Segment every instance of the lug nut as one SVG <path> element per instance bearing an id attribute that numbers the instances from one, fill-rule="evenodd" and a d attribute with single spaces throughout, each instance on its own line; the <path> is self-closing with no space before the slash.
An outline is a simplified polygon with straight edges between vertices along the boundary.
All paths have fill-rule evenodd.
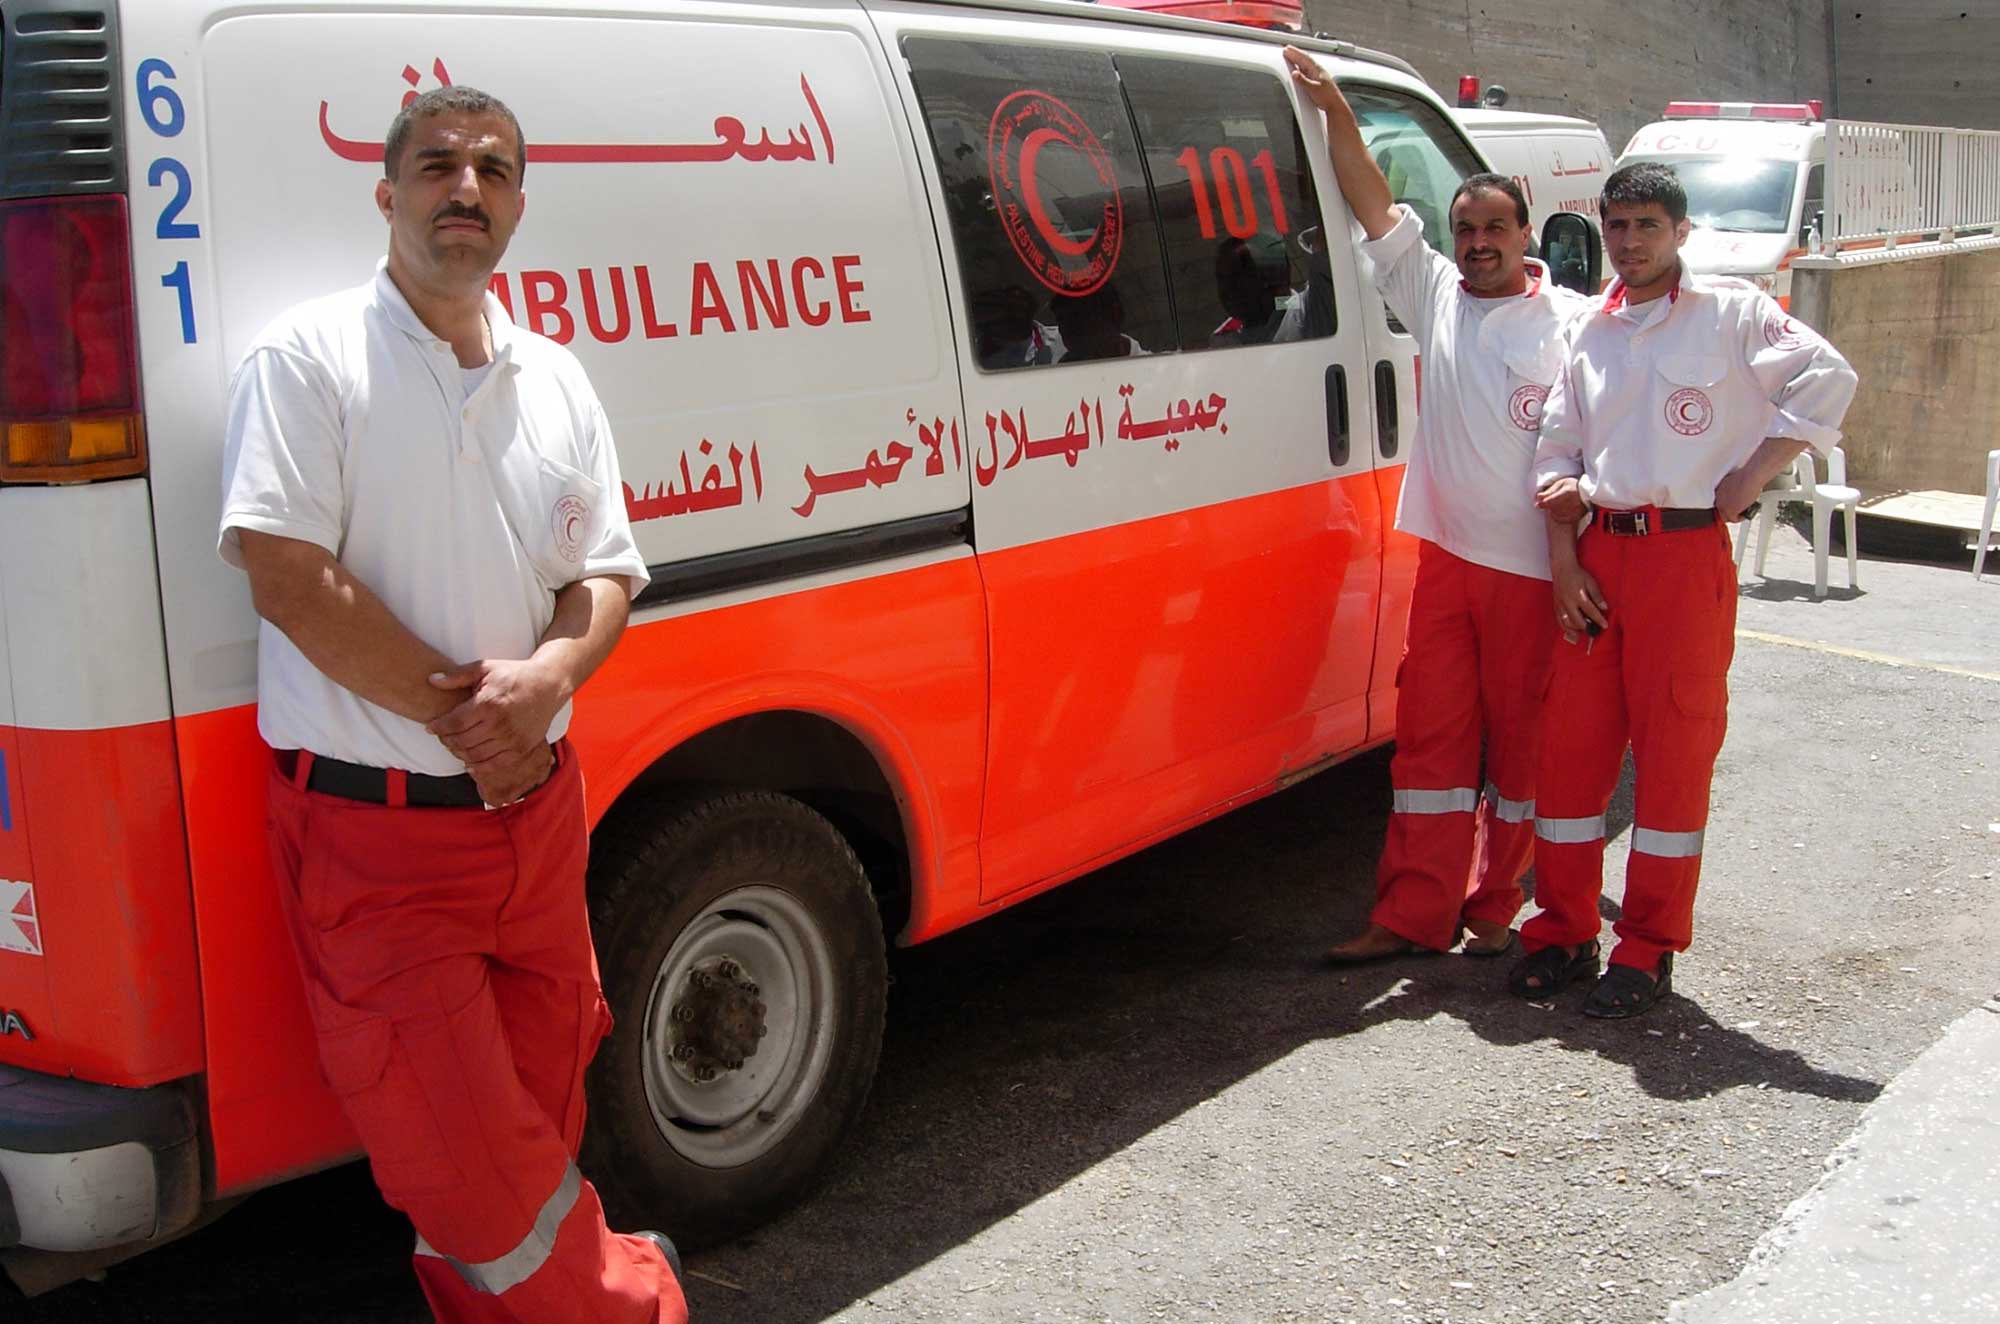
<path id="1" fill-rule="evenodd" d="M 706 989 L 712 986 L 713 980 L 707 972 L 697 969 L 690 971 L 689 982 L 695 989 Z"/>
<path id="2" fill-rule="evenodd" d="M 733 980 L 741 973 L 740 968 L 734 960 L 725 959 L 720 962 L 716 972 L 722 979 Z"/>
<path id="3" fill-rule="evenodd" d="M 685 1003 L 676 1003 L 672 1010 L 673 1019 L 683 1023 L 691 1022 L 694 1018 L 694 1010 Z"/>
<path id="4" fill-rule="evenodd" d="M 713 1067 L 705 1065 L 695 1070 L 695 1075 L 698 1082 L 705 1083 L 713 1082 L 717 1074 Z"/>

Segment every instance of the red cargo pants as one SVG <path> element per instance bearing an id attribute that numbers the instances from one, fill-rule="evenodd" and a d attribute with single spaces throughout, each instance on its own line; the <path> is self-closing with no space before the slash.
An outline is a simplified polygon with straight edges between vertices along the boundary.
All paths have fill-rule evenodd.
<path id="1" fill-rule="evenodd" d="M 1465 919 L 1510 924 L 1524 901 L 1518 884 L 1531 856 L 1541 699 L 1555 633 L 1549 582 L 1479 566 L 1425 540 L 1421 545 L 1403 659 L 1398 672 L 1397 748 L 1391 764 L 1394 804 L 1377 878 L 1378 898 L 1370 919 L 1411 942 L 1442 950 L 1454 944 Z"/>
<path id="2" fill-rule="evenodd" d="M 1541 746 L 1535 856 L 1539 913 L 1522 927 L 1523 943 L 1531 951 L 1550 945 L 1575 946 L 1598 938 L 1607 809 L 1629 742 L 1635 766 L 1635 814 L 1613 962 L 1652 971 L 1663 953 L 1689 947 L 1712 772 L 1726 727 L 1726 676 L 1733 654 L 1738 583 L 1725 525 L 1639 536 L 1612 534 L 1594 526 L 1583 534 L 1578 555 L 1610 606 L 1608 627 L 1596 640 L 1557 644 Z"/>
<path id="3" fill-rule="evenodd" d="M 281 899 L 299 958 L 324 1073 L 367 1152 L 384 1199 L 409 1216 L 419 1234 L 415 1270 L 432 1309 L 444 1324 L 683 1324 L 687 1307 L 663 1256 L 650 1240 L 609 1233 L 596 1192 L 573 1165 L 584 1122 L 583 1071 L 610 1022 L 599 988 L 584 899 L 587 834 L 581 774 L 566 744 L 551 779 L 524 800 L 504 809 L 393 808 L 304 791 L 274 770 L 269 782 L 270 843 Z"/>

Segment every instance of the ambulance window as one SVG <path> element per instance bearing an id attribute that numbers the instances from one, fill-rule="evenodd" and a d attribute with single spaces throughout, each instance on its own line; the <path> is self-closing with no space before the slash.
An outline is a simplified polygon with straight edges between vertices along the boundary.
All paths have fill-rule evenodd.
<path id="1" fill-rule="evenodd" d="M 1422 223 L 1426 240 L 1434 249 L 1448 256 L 1454 251 L 1449 226 L 1449 203 L 1461 180 L 1484 169 L 1465 142 L 1433 106 L 1405 94 L 1373 86 L 1350 85 L 1343 89 L 1357 116 L 1364 141 L 1386 176 L 1395 200 L 1415 213 Z"/>
<path id="2" fill-rule="evenodd" d="M 1174 350 L 1177 344 L 1157 228 L 1133 131 L 1108 53 L 1090 50 L 911 37 L 903 43 L 936 157 L 961 272 L 976 361 L 984 369 L 1000 370 Z"/>
<path id="3" fill-rule="evenodd" d="M 1169 58 L 1121 55 L 1115 60 L 1138 127 L 1159 210 L 1183 350 L 1223 348 L 1330 336 L 1336 327 L 1332 281 L 1307 157 L 1286 87 L 1273 74 Z"/>

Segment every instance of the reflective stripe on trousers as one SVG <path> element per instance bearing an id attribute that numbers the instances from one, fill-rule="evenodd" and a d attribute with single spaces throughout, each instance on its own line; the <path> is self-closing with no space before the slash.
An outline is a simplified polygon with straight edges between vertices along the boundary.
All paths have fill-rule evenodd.
<path id="1" fill-rule="evenodd" d="M 1460 787 L 1441 790 L 1414 790 L 1396 789 L 1393 793 L 1392 810 L 1397 813 L 1423 814 L 1473 813 L 1478 808 L 1479 793 L 1472 787 Z"/>
<path id="2" fill-rule="evenodd" d="M 1500 794 L 1496 785 L 1489 781 L 1484 787 L 1484 796 L 1495 817 L 1504 823 L 1517 824 L 1532 820 L 1535 815 L 1536 803 L 1535 799 L 1519 800 L 1508 799 Z"/>
<path id="3" fill-rule="evenodd" d="M 1701 856 L 1705 830 L 1686 832 L 1667 832 L 1635 826 L 1632 842 L 1633 851 L 1664 858 L 1689 858 Z"/>
<path id="4" fill-rule="evenodd" d="M 1538 839 L 1554 844 L 1575 844 L 1603 841 L 1606 829 L 1605 817 L 1601 814 L 1587 817 L 1560 818 L 1538 817 L 1535 824 L 1535 833 Z"/>
<path id="5" fill-rule="evenodd" d="M 437 1257 L 448 1263 L 468 1285 L 483 1293 L 499 1295 L 526 1281 L 548 1261 L 553 1252 L 558 1231 L 577 1201 L 581 1190 L 581 1174 L 572 1162 L 566 1168 L 556 1190 L 543 1205 L 527 1235 L 510 1251 L 492 1260 L 471 1264 L 436 1251 L 419 1234 L 415 1250 L 416 1255 Z"/>

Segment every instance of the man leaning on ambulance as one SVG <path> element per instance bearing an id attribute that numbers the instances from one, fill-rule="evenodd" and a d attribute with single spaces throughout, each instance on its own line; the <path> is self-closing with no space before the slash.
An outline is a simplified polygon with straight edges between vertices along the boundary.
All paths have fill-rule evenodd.
<path id="1" fill-rule="evenodd" d="M 516 117 L 492 96 L 459 85 L 416 97 L 390 125 L 375 201 L 389 228 L 388 256 L 367 284 L 298 305 L 259 335 L 233 378 L 228 411 L 220 553 L 246 570 L 259 616 L 259 731 L 275 752 L 268 784 L 271 859 L 327 1078 L 367 1152 L 383 1196 L 416 1226 L 416 1275 L 436 1316 L 447 1324 L 681 1324 L 687 1317 L 671 1245 L 659 1234 L 615 1235 L 573 1161 L 584 1122 L 583 1070 L 608 1026 L 583 899 L 588 838 L 581 775 L 566 739 L 571 696 L 613 649 L 647 573 L 629 530 L 609 425 L 581 367 L 566 349 L 513 325 L 486 287 L 522 214 L 525 144 Z"/>
<path id="2" fill-rule="evenodd" d="M 1592 311 L 1570 326 L 1566 361 L 1544 409 L 1536 462 L 1537 500 L 1547 514 L 1555 612 L 1565 640 L 1557 645 L 1538 766 L 1535 857 L 1537 914 L 1520 931 L 1526 954 L 1509 977 L 1513 993 L 1538 999 L 1597 971 L 1606 810 L 1629 743 L 1635 766 L 1635 811 L 1616 946 L 1583 1009 L 1592 1016 L 1620 1019 L 1644 1012 L 1670 989 L 1674 954 L 1689 947 L 1714 763 L 1723 740 L 1738 591 L 1727 528 L 1803 450 L 1830 451 L 1858 382 L 1841 354 L 1752 286 L 1738 279 L 1694 276 L 1679 258 L 1690 229 L 1685 192 L 1670 167 L 1642 162 L 1614 172 L 1602 192 L 1603 231 L 1617 278 Z"/>

